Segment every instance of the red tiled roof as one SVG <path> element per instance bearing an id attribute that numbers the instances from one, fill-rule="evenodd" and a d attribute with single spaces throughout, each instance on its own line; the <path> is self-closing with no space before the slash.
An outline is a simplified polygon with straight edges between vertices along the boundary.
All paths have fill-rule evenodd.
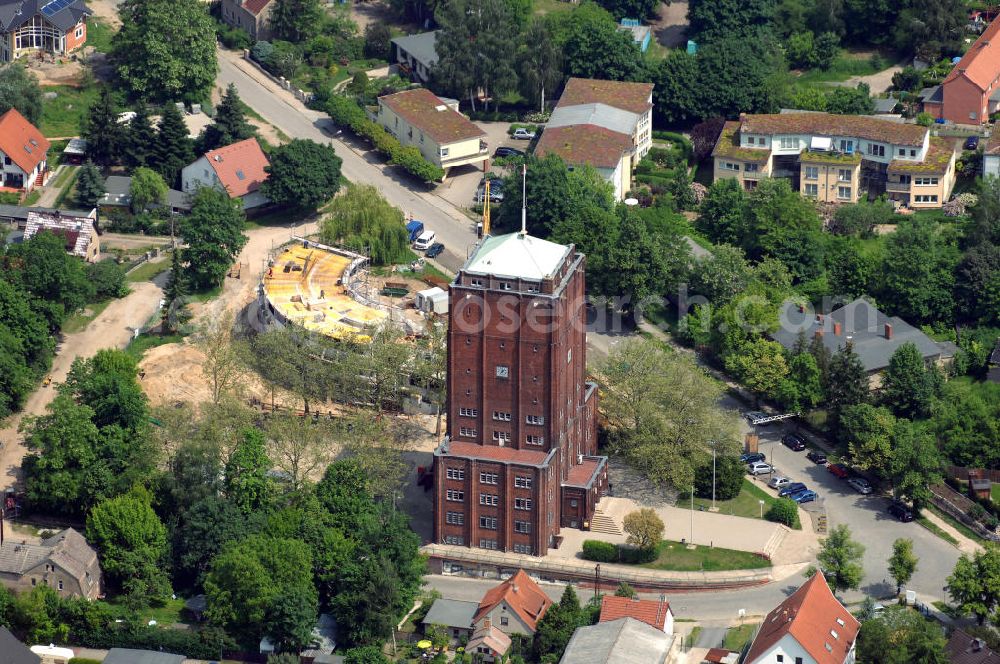
<path id="1" fill-rule="evenodd" d="M 612 81 L 594 79 L 570 78 L 567 83 L 556 107 L 563 107 L 582 104 L 601 103 L 638 114 L 643 114 L 652 107 L 650 99 L 654 84 L 648 83 Z"/>
<path id="2" fill-rule="evenodd" d="M 243 5 L 244 9 L 256 16 L 259 15 L 262 10 L 265 9 L 272 0 L 244 0 Z"/>
<path id="3" fill-rule="evenodd" d="M 944 80 L 942 84 L 945 85 L 963 75 L 981 90 L 986 91 L 990 85 L 1000 74 L 1000 44 L 997 40 L 1000 32 L 1000 20 L 993 20 L 969 49 Z"/>
<path id="4" fill-rule="evenodd" d="M 40 131 L 18 112 L 15 108 L 11 108 L 0 117 L 0 150 L 9 157 L 24 173 L 31 173 L 46 157 L 47 152 L 51 145 L 49 141 L 43 137 Z"/>
<path id="5" fill-rule="evenodd" d="M 767 615 L 754 640 L 744 661 L 752 664 L 788 634 L 819 664 L 842 664 L 857 636 L 860 624 L 833 595 L 822 573 L 817 573 Z"/>
<path id="6" fill-rule="evenodd" d="M 631 599 L 633 598 L 603 595 L 599 622 L 606 622 L 626 617 L 630 617 L 645 623 L 663 632 L 669 608 L 669 603 L 652 600 Z"/>
<path id="7" fill-rule="evenodd" d="M 405 120 L 412 126 L 421 130 L 439 144 L 446 145 L 451 143 L 486 136 L 485 132 L 464 116 L 445 104 L 442 100 L 425 88 L 416 88 L 381 97 L 379 101 Z"/>
<path id="8" fill-rule="evenodd" d="M 572 466 L 568 474 L 564 484 L 576 486 L 586 487 L 590 482 L 600 465 L 599 461 L 595 459 L 584 459 L 583 463 Z"/>
<path id="9" fill-rule="evenodd" d="M 599 168 L 614 169 L 620 162 L 623 155 L 632 149 L 631 137 L 596 125 L 584 124 L 545 129 L 537 144 L 535 154 L 541 157 L 550 154 L 556 154 L 569 164 L 590 164 Z"/>
<path id="10" fill-rule="evenodd" d="M 919 125 L 854 115 L 839 115 L 827 113 L 801 112 L 795 113 L 741 115 L 739 130 L 743 132 L 772 135 L 777 134 L 807 134 L 830 137 L 838 136 L 853 137 L 899 145 L 922 146 L 929 129 Z"/>
<path id="11" fill-rule="evenodd" d="M 268 176 L 264 169 L 270 163 L 255 138 L 251 138 L 205 153 L 206 158 L 232 199 L 241 197 L 256 190 Z"/>
<path id="12" fill-rule="evenodd" d="M 481 602 L 473 620 L 474 625 L 502 602 L 506 602 L 525 624 L 534 632 L 538 621 L 542 618 L 553 602 L 523 570 L 519 569 L 512 577 L 486 593 Z"/>
<path id="13" fill-rule="evenodd" d="M 507 653 L 511 645 L 511 640 L 509 636 L 502 632 L 499 628 L 494 625 L 484 625 L 474 631 L 466 646 L 466 650 L 470 652 L 476 652 L 475 648 L 479 645 L 485 645 L 492 649 L 493 652 L 501 656 Z"/>
<path id="14" fill-rule="evenodd" d="M 726 660 L 729 655 L 738 654 L 726 649 L 720 648 L 713 648 L 708 650 L 704 658 L 704 662 L 709 662 L 715 664 L 720 664 Z"/>
<path id="15" fill-rule="evenodd" d="M 544 463 L 549 453 L 533 450 L 520 450 L 509 447 L 502 447 L 495 445 L 479 445 L 474 443 L 458 442 L 450 442 L 447 454 L 451 456 L 474 458 L 500 462 L 525 464 L 538 466 Z"/>

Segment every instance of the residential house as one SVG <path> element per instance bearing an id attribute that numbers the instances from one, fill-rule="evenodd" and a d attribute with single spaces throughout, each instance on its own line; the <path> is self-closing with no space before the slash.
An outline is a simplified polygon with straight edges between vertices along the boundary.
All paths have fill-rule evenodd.
<path id="1" fill-rule="evenodd" d="M 861 623 L 834 597 L 822 573 L 817 573 L 767 615 L 757 632 L 744 659 L 744 664 L 851 664 L 855 663 L 855 645 Z"/>
<path id="2" fill-rule="evenodd" d="M 1000 110 L 1000 23 L 994 19 L 987 27 L 957 63 L 941 84 L 922 93 L 924 111 L 937 118 L 958 124 L 980 125 L 989 121 L 990 115 Z"/>
<path id="3" fill-rule="evenodd" d="M 404 145 L 416 147 L 426 160 L 446 170 L 456 166 L 471 164 L 485 164 L 489 158 L 488 146 L 485 140 L 486 133 L 457 110 L 458 103 L 454 101 L 447 103 L 425 88 L 416 88 L 380 97 L 378 101 L 378 122 Z"/>
<path id="4" fill-rule="evenodd" d="M 34 653 L 14 636 L 5 626 L 0 625 L 0 651 L 3 655 L 3 660 L 4 664 L 41 664 L 41 660 L 39 656 Z"/>
<path id="5" fill-rule="evenodd" d="M 662 597 L 659 601 L 653 600 L 644 600 L 636 598 L 620 597 L 612 595 L 603 595 L 602 598 L 599 622 L 607 622 L 626 617 L 632 618 L 645 623 L 667 634 L 672 634 L 674 627 L 674 617 L 668 603 Z"/>
<path id="6" fill-rule="evenodd" d="M 530 636 L 535 633 L 538 621 L 543 617 L 553 602 L 523 570 L 519 569 L 515 574 L 496 587 L 487 592 L 479 604 L 473 619 L 473 625 L 478 629 L 488 624 L 498 627 L 500 631 L 508 635 L 519 634 Z"/>
<path id="7" fill-rule="evenodd" d="M 221 7 L 222 20 L 229 25 L 240 29 L 246 32 L 253 41 L 268 40 L 273 36 L 270 26 L 271 11 L 274 5 L 274 0 L 222 0 Z"/>
<path id="8" fill-rule="evenodd" d="M 10 62 L 27 53 L 40 51 L 54 55 L 65 56 L 84 45 L 87 37 L 86 18 L 93 13 L 82 0 L 0 0 L 0 62 Z"/>
<path id="9" fill-rule="evenodd" d="M 652 39 L 652 31 L 650 26 L 644 25 L 637 19 L 622 18 L 617 28 L 620 31 L 629 33 L 637 47 L 643 53 L 647 51 Z"/>
<path id="10" fill-rule="evenodd" d="M 653 84 L 577 78 L 570 78 L 535 148 L 535 155 L 557 154 L 571 167 L 589 163 L 613 186 L 616 200 L 623 200 L 631 187 L 631 173 L 652 146 L 651 123 Z"/>
<path id="11" fill-rule="evenodd" d="M 466 652 L 472 653 L 474 658 L 478 656 L 478 660 L 487 664 L 504 661 L 503 658 L 509 650 L 512 642 L 509 636 L 491 624 L 490 620 L 486 619 L 481 626 L 477 628 L 466 645 Z"/>
<path id="12" fill-rule="evenodd" d="M 154 651 L 123 648 L 111 648 L 103 661 L 103 664 L 182 664 L 185 660 L 184 655 L 179 655 Z"/>
<path id="13" fill-rule="evenodd" d="M 49 213 L 30 210 L 28 216 L 23 240 L 28 240 L 36 234 L 45 231 L 61 236 L 64 240 L 67 253 L 81 258 L 88 262 L 97 262 L 100 258 L 100 240 L 91 218 L 65 215 L 59 210 Z"/>
<path id="14" fill-rule="evenodd" d="M 881 375 L 888 366 L 893 353 L 906 342 L 914 343 L 927 364 L 945 367 L 958 349 L 949 342 L 936 342 L 921 331 L 898 317 L 889 317 L 866 300 L 859 298 L 826 314 L 815 314 L 790 300 L 785 302 L 779 312 L 779 328 L 770 336 L 787 349 L 793 349 L 802 335 L 809 341 L 818 338 L 827 350 L 833 354 L 850 343 L 869 376 L 870 388 L 877 389 L 881 384 Z"/>
<path id="15" fill-rule="evenodd" d="M 232 199 L 240 199 L 245 210 L 256 208 L 268 204 L 268 200 L 259 190 L 260 186 L 268 176 L 265 170 L 269 163 L 259 144 L 255 138 L 249 138 L 242 141 L 210 151 L 191 164 L 182 169 L 182 191 L 192 196 L 201 187 L 209 186 L 227 192 Z"/>
<path id="16" fill-rule="evenodd" d="M 103 215 L 110 208 L 129 208 L 131 201 L 131 177 L 111 175 L 106 178 L 104 185 L 105 192 L 96 204 Z M 191 195 L 174 189 L 168 189 L 166 196 L 166 202 L 162 207 L 169 207 L 172 214 L 183 214 L 189 212 L 191 208 Z M 149 207 L 160 207 L 159 205 L 154 203 Z"/>
<path id="17" fill-rule="evenodd" d="M 669 664 L 678 660 L 675 637 L 634 618 L 626 617 L 575 629 L 559 664 Z"/>
<path id="18" fill-rule="evenodd" d="M 1000 177 L 1000 130 L 994 130 L 984 147 L 983 155 L 982 172 L 984 177 L 989 176 Z"/>
<path id="19" fill-rule="evenodd" d="M 0 537 L 0 583 L 15 591 L 27 591 L 40 584 L 49 586 L 65 597 L 73 596 L 96 600 L 101 595 L 101 572 L 96 553 L 81 534 L 72 528 L 68 528 L 35 544 L 31 544 L 26 541 Z"/>
<path id="20" fill-rule="evenodd" d="M 312 659 L 314 664 L 330 659 L 337 647 L 338 625 L 336 620 L 330 613 L 321 613 L 312 632 L 312 639 L 307 649 L 303 650 L 300 654 L 303 657 Z"/>
<path id="21" fill-rule="evenodd" d="M 436 39 L 437 31 L 428 32 L 392 38 L 390 61 L 395 62 L 400 70 L 401 75 L 417 82 L 426 84 L 430 79 L 431 70 L 438 60 L 436 49 Z"/>
<path id="22" fill-rule="evenodd" d="M 42 664 L 67 664 L 75 657 L 75 653 L 71 648 L 56 646 L 53 643 L 48 645 L 35 645 L 30 647 L 30 651 L 40 658 Z"/>
<path id="23" fill-rule="evenodd" d="M 29 213 L 58 214 L 64 217 L 83 219 L 89 219 L 92 223 L 97 221 L 97 209 L 93 207 L 90 211 L 76 210 L 58 210 L 54 208 L 16 206 L 0 204 L 0 222 L 6 222 L 22 231 L 26 230 Z"/>
<path id="24" fill-rule="evenodd" d="M 702 660 L 703 664 L 738 664 L 741 653 L 721 648 L 712 648 L 707 651 Z"/>
<path id="25" fill-rule="evenodd" d="M 946 647 L 946 652 L 950 664 L 1000 664 L 1000 655 L 987 646 L 981 638 L 974 637 L 960 629 L 956 628 L 952 633 Z"/>
<path id="26" fill-rule="evenodd" d="M 35 187 L 43 184 L 47 173 L 47 152 L 51 145 L 49 141 L 42 136 L 41 132 L 13 107 L 0 116 L 0 156 L 2 160 L 0 167 L 0 190 L 12 190 L 22 192 L 29 192 Z"/>
<path id="27" fill-rule="evenodd" d="M 449 636 L 455 639 L 468 638 L 472 635 L 474 617 L 480 605 L 476 602 L 446 599 L 439 598 L 435 600 L 422 622 L 425 627 L 432 625 L 439 625 L 447 629 Z"/>
<path id="28" fill-rule="evenodd" d="M 808 112 L 755 115 L 741 114 L 739 121 L 726 122 L 713 151 L 715 180 L 730 178 L 738 180 L 746 190 L 753 190 L 762 178 L 780 177 L 789 179 L 793 188 L 805 196 L 822 202 L 855 203 L 867 192 L 869 198 L 884 194 L 890 199 L 913 209 L 940 208 L 950 197 L 956 177 L 954 144 L 942 138 L 931 137 L 929 129 L 920 125 L 870 117 Z"/>

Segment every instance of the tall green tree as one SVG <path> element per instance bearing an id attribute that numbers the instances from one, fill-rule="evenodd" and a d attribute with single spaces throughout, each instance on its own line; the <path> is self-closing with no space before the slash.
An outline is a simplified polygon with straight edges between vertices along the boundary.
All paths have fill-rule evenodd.
<path id="1" fill-rule="evenodd" d="M 179 110 L 172 104 L 166 104 L 161 111 L 161 119 L 158 126 L 156 146 L 154 152 L 156 168 L 170 187 L 178 186 L 181 171 L 183 167 L 194 161 L 194 154 L 191 140 L 184 120 Z"/>
<path id="2" fill-rule="evenodd" d="M 727 370 L 731 372 L 758 398 L 776 393 L 781 382 L 788 374 L 788 365 L 785 359 L 781 345 L 776 342 L 758 338 L 748 346 L 744 352 L 731 354 L 724 359 Z"/>
<path id="3" fill-rule="evenodd" d="M 99 551 L 104 578 L 112 587 L 140 602 L 165 598 L 171 590 L 164 564 L 168 549 L 165 528 L 151 507 L 152 496 L 144 488 L 138 488 L 127 494 L 101 502 L 90 511 L 87 518 L 87 539 Z"/>
<path id="4" fill-rule="evenodd" d="M 510 37 L 520 32 L 510 3 L 503 0 L 453 0 L 438 6 L 435 18 L 440 27 L 435 44 L 438 59 L 431 73 L 434 87 L 454 96 L 469 100 L 475 109 L 475 91 L 482 90 L 486 97 L 498 99 L 505 93 L 515 89 L 517 84 L 517 74 L 515 70 L 516 40 Z"/>
<path id="5" fill-rule="evenodd" d="M 224 490 L 228 499 L 246 514 L 252 513 L 262 508 L 268 502 L 270 491 L 270 481 L 267 475 L 271 465 L 267 455 L 265 439 L 262 433 L 256 429 L 247 429 L 225 467 Z"/>
<path id="6" fill-rule="evenodd" d="M 653 84 L 654 114 L 659 120 L 669 124 L 690 122 L 697 119 L 701 119 L 704 115 L 699 94 L 699 70 L 697 57 L 679 49 L 673 49 L 657 64 L 652 67 L 650 73 Z M 718 136 L 717 132 L 712 138 L 712 147 Z M 727 182 L 729 178 L 715 181 Z"/>
<path id="7" fill-rule="evenodd" d="M 929 487 L 942 481 L 941 469 L 942 461 L 941 455 L 934 437 L 925 428 L 914 424 L 904 419 L 896 421 L 892 435 L 892 456 L 889 473 L 895 495 L 899 498 L 911 501 L 915 509 L 919 510 L 931 500 Z"/>
<path id="8" fill-rule="evenodd" d="M 136 214 L 148 210 L 151 205 L 163 205 L 167 200 L 168 187 L 160 174 L 152 169 L 144 167 L 139 167 L 133 173 L 131 181 L 130 194 L 131 198 L 130 205 L 132 212 Z"/>
<path id="9" fill-rule="evenodd" d="M 858 588 L 864 575 L 864 570 L 861 562 L 865 549 L 863 545 L 851 539 L 851 534 L 847 525 L 842 524 L 833 528 L 827 538 L 821 541 L 823 546 L 817 556 L 821 571 L 825 576 L 834 592 Z"/>
<path id="10" fill-rule="evenodd" d="M 741 112 L 772 113 L 777 111 L 782 94 L 786 67 L 779 47 L 771 37 L 745 38 L 730 33 L 727 37 L 700 47 L 697 55 L 698 77 L 695 92 L 700 101 L 698 119 L 702 120 L 717 116 L 734 117 Z"/>
<path id="11" fill-rule="evenodd" d="M 769 26 L 774 15 L 776 3 L 772 0 L 690 0 L 688 7 L 688 36 L 701 44 L 705 44 L 720 41 L 728 37 L 746 38 Z"/>
<path id="12" fill-rule="evenodd" d="M 271 27 L 277 37 L 295 43 L 305 42 L 321 33 L 323 28 L 324 16 L 324 10 L 320 0 L 276 0 L 271 13 Z"/>
<path id="13" fill-rule="evenodd" d="M 52 332 L 58 330 L 65 317 L 83 306 L 94 297 L 94 287 L 87 279 L 84 263 L 65 251 L 65 238 L 54 233 L 45 231 L 36 234 L 27 241 L 7 246 L 1 266 L 5 280 L 18 289 L 30 295 L 32 308 L 44 315 Z"/>
<path id="14" fill-rule="evenodd" d="M 890 463 L 892 456 L 892 438 L 896 420 L 888 409 L 864 403 L 846 407 L 841 411 L 839 419 L 840 438 L 847 442 L 852 461 L 860 468 L 884 477 L 890 472 Z"/>
<path id="15" fill-rule="evenodd" d="M 981 626 L 988 619 L 994 619 L 997 609 L 1000 604 L 1000 549 L 994 544 L 987 544 L 984 550 L 976 552 L 971 558 L 964 554 L 958 559 L 952 574 L 948 577 L 946 588 L 956 607 L 963 614 L 972 614 Z"/>
<path id="16" fill-rule="evenodd" d="M 578 597 L 571 586 L 567 586 L 558 604 L 553 604 L 539 622 L 534 637 L 533 647 L 536 659 L 540 661 L 548 661 L 547 657 L 554 661 L 558 661 L 577 627 L 581 626 L 582 613 Z"/>
<path id="17" fill-rule="evenodd" d="M 31 123 L 37 125 L 41 118 L 43 108 L 42 93 L 38 81 L 27 69 L 23 64 L 12 64 L 0 69 L 0 116 L 13 107 Z"/>
<path id="18" fill-rule="evenodd" d="M 869 396 L 869 379 L 860 358 L 854 350 L 853 345 L 849 342 L 835 352 L 829 362 L 825 387 L 827 395 L 827 403 L 832 425 L 839 427 L 840 419 L 844 410 L 851 406 L 867 403 Z"/>
<path id="19" fill-rule="evenodd" d="M 879 270 L 881 277 L 878 290 L 880 299 L 889 313 L 897 315 L 911 323 L 950 322 L 953 318 L 954 301 L 952 297 L 955 269 L 959 259 L 957 244 L 952 230 L 938 225 L 935 221 L 924 218 L 906 219 L 898 225 L 897 231 L 887 237 L 884 256 Z"/>
<path id="20" fill-rule="evenodd" d="M 889 571 L 897 586 L 897 594 L 901 593 L 901 588 L 908 583 L 917 568 L 919 560 L 913 553 L 913 540 L 902 538 L 897 538 L 893 544 L 893 552 L 889 560 Z"/>
<path id="21" fill-rule="evenodd" d="M 517 54 L 517 69 L 519 76 L 519 86 L 522 96 L 532 103 L 537 103 L 540 111 L 545 112 L 546 97 L 553 98 L 563 79 L 562 66 L 562 54 L 552 37 L 544 21 L 535 20 L 527 28 L 522 45 Z"/>
<path id="22" fill-rule="evenodd" d="M 927 367 L 922 355 L 914 343 L 906 342 L 893 353 L 883 378 L 881 394 L 882 403 L 889 407 L 897 416 L 911 419 L 924 418 L 929 414 L 932 401 L 936 397 L 941 380 L 935 369 Z"/>
<path id="23" fill-rule="evenodd" d="M 81 129 L 81 136 L 87 140 L 87 149 L 88 157 L 95 163 L 104 168 L 114 165 L 120 160 L 126 139 L 122 126 L 118 121 L 119 111 L 110 87 L 103 87 L 99 96 L 89 108 Z"/>
<path id="24" fill-rule="evenodd" d="M 135 114 L 129 122 L 124 139 L 124 160 L 130 168 L 144 167 L 153 163 L 156 144 L 156 133 L 149 116 L 148 109 L 145 104 L 141 103 L 136 107 Z"/>
<path id="25" fill-rule="evenodd" d="M 858 661 L 874 664 L 908 664 L 912 662 L 919 662 L 929 664 L 947 664 L 949 660 L 946 649 L 946 640 L 942 630 L 936 621 L 926 619 L 919 613 L 904 606 L 889 606 L 877 615 L 863 619 L 857 641 Z"/>
<path id="26" fill-rule="evenodd" d="M 212 124 L 207 126 L 198 142 L 198 152 L 202 153 L 241 141 L 254 136 L 255 132 L 254 127 L 247 122 L 242 102 L 235 84 L 231 83 L 227 88 L 218 106 Z"/>
<path id="27" fill-rule="evenodd" d="M 331 199 L 339 191 L 342 161 L 331 146 L 304 139 L 294 139 L 289 143 L 274 149 L 269 158 L 269 165 L 264 168 L 268 175 L 260 189 L 261 193 L 274 203 L 305 210 L 313 210 Z"/>
<path id="28" fill-rule="evenodd" d="M 402 211 L 388 202 L 373 185 L 349 184 L 341 195 L 334 199 L 328 209 L 328 214 L 320 221 L 320 236 L 323 242 L 330 245 L 338 245 L 362 252 L 369 256 L 374 265 L 387 265 L 405 260 L 409 243 Z"/>
<path id="29" fill-rule="evenodd" d="M 196 0 L 126 0 L 118 7 L 123 27 L 114 37 L 112 55 L 118 76 L 132 97 L 160 103 L 182 100 L 188 102 L 198 102 L 207 100 L 217 72 L 215 23 L 204 4 Z"/>
<path id="30" fill-rule="evenodd" d="M 97 202 L 105 193 L 104 179 L 99 170 L 92 160 L 88 158 L 78 172 L 76 188 L 76 198 L 79 203 L 89 208 L 96 206 Z"/>
<path id="31" fill-rule="evenodd" d="M 600 4 L 613 15 L 616 19 L 629 18 L 642 20 L 653 17 L 657 8 L 661 5 L 661 0 L 600 0 Z"/>
<path id="32" fill-rule="evenodd" d="M 641 70 L 641 55 L 630 34 L 618 30 L 614 18 L 604 9 L 593 3 L 585 3 L 573 11 L 569 18 L 563 50 L 566 74 L 570 76 L 624 81 L 637 80 Z"/>
<path id="33" fill-rule="evenodd" d="M 242 202 L 238 199 L 231 199 L 226 192 L 203 186 L 194 195 L 191 213 L 181 221 L 181 235 L 187 246 L 181 257 L 188 263 L 187 276 L 191 285 L 198 289 L 212 288 L 221 284 L 227 271 L 242 249 L 248 238 L 244 235 L 245 217 Z"/>

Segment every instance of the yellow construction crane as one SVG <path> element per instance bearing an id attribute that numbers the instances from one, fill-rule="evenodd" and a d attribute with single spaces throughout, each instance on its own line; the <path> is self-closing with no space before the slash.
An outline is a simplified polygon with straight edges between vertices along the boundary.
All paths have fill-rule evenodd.
<path id="1" fill-rule="evenodd" d="M 490 180 L 488 177 L 485 181 L 484 192 L 483 218 L 482 225 L 483 225 L 482 232 L 484 238 L 489 235 L 490 231 Z"/>

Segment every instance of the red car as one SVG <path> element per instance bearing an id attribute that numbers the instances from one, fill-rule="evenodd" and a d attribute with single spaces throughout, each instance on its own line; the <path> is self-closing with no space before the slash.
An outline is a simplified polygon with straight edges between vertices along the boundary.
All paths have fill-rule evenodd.
<path id="1" fill-rule="evenodd" d="M 833 464 L 829 464 L 827 467 L 829 471 L 837 477 L 842 479 L 847 478 L 850 474 L 849 469 L 845 465 L 838 463 Z"/>

